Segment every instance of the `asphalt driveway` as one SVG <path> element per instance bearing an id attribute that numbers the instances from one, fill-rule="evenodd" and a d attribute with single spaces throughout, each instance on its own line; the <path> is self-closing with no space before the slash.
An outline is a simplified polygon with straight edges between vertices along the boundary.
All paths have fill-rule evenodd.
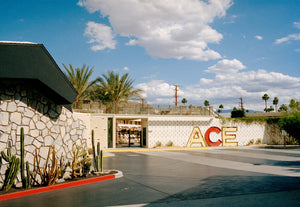
<path id="1" fill-rule="evenodd" d="M 68 188 L 4 201 L 0 201 L 0 206 L 24 207 L 37 206 L 47 207 L 62 206 L 66 207 L 83 206 L 229 206 L 300 206 L 300 150 L 294 149 L 269 149 L 247 148 L 240 148 L 236 149 L 218 149 L 190 151 L 161 151 L 139 152 L 125 152 L 117 153 L 105 159 L 105 169 L 117 169 L 123 171 L 124 177 L 117 179 Z"/>

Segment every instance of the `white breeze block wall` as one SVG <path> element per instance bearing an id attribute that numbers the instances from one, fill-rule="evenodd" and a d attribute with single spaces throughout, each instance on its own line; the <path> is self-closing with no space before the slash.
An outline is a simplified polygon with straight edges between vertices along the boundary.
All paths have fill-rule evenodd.
<path id="1" fill-rule="evenodd" d="M 182 147 L 186 146 L 186 145 L 194 127 L 199 126 L 204 136 L 204 133 L 212 124 L 214 120 L 212 117 L 203 117 L 183 116 L 179 116 L 175 117 L 171 116 L 149 116 L 148 121 L 148 131 L 149 147 L 151 148 L 156 146 L 158 142 L 161 142 L 162 146 L 166 146 L 169 141 L 173 142 L 174 146 L 178 146 Z"/>
<path id="2" fill-rule="evenodd" d="M 166 146 L 170 140 L 173 142 L 174 146 L 184 147 L 186 146 L 191 134 L 194 127 L 199 127 L 204 138 L 206 130 L 213 126 L 218 127 L 222 130 L 222 127 L 237 127 L 237 132 L 231 133 L 236 135 L 236 142 L 238 142 L 238 146 L 243 146 L 248 144 L 251 139 L 253 139 L 254 143 L 259 139 L 264 143 L 268 143 L 269 138 L 266 132 L 266 124 L 255 123 L 233 122 L 228 122 L 222 123 L 221 119 L 210 117 L 197 117 L 189 116 L 181 117 L 163 116 L 157 117 L 153 116 L 148 118 L 148 131 L 149 147 L 151 148 L 157 146 L 157 142 L 161 142 L 162 146 Z M 211 141 L 217 141 L 218 139 L 222 139 L 222 135 L 212 132 L 210 136 Z M 193 144 L 192 147 L 197 147 L 201 146 L 201 144 Z"/>

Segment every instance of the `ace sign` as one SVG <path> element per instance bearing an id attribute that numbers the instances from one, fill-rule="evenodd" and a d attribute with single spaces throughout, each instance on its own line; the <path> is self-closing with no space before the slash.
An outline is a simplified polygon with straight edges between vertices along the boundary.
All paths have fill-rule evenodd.
<path id="1" fill-rule="evenodd" d="M 214 127 L 210 127 L 205 133 L 204 137 L 199 127 L 194 127 L 191 134 L 187 144 L 187 147 L 191 147 L 194 143 L 201 144 L 203 147 L 208 146 L 221 146 L 219 145 L 226 146 L 238 146 L 238 142 L 236 140 L 236 136 L 235 132 L 237 132 L 237 127 L 222 127 L 222 130 L 218 127 L 212 126 Z M 220 134 L 221 132 L 221 138 L 223 139 L 219 139 L 216 141 L 212 141 L 210 138 L 211 133 L 215 133 Z"/>

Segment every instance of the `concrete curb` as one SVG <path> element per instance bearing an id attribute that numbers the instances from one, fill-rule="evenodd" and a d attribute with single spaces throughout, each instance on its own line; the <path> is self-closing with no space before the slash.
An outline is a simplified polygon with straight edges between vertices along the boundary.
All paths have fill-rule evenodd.
<path id="1" fill-rule="evenodd" d="M 32 189 L 24 190 L 17 192 L 9 193 L 1 195 L 0 196 L 0 201 L 3 200 L 11 199 L 39 193 L 61 189 L 63 189 L 71 187 L 83 185 L 91 183 L 103 181 L 112 179 L 119 178 L 123 176 L 123 172 L 117 170 L 116 169 L 117 173 L 110 175 L 103 176 L 91 178 L 76 181 L 72 181 L 67 183 L 54 184 L 56 185 L 51 186 L 36 188 Z"/>

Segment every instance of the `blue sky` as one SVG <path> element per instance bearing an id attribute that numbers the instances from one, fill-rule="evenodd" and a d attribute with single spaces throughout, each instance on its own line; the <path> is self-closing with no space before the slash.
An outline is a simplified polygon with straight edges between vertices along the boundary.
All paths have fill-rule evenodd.
<path id="1" fill-rule="evenodd" d="M 63 69 L 62 63 L 71 64 L 76 67 L 80 67 L 84 64 L 94 68 L 93 79 L 109 70 L 115 70 L 121 73 L 128 72 L 135 81 L 135 86 L 144 90 L 143 96 L 150 104 L 174 104 L 174 84 L 180 84 L 179 99 L 186 98 L 189 104 L 203 105 L 204 100 L 208 100 L 216 109 L 222 103 L 226 110 L 238 105 L 238 97 L 243 97 L 246 109 L 263 110 L 264 102 L 260 99 L 265 92 L 270 95 L 269 106 L 276 95 L 279 99 L 279 105 L 286 103 L 292 98 L 300 100 L 300 0 L 208 0 L 204 1 L 190 0 L 157 1 L 127 0 L 89 0 L 83 1 L 39 0 L 0 0 L 0 41 L 26 41 L 44 44 L 59 66 Z"/>

